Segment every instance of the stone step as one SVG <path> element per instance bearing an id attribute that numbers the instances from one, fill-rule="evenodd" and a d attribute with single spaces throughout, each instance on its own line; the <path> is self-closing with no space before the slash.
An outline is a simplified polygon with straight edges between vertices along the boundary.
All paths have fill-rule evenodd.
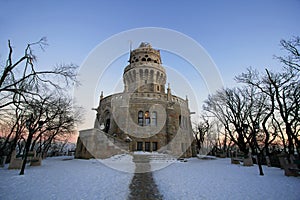
<path id="1" fill-rule="evenodd" d="M 136 162 L 140 163 L 144 162 L 155 161 L 153 162 L 158 161 L 172 161 L 176 160 L 176 158 L 170 155 L 166 154 L 134 154 L 134 156 L 133 161 Z"/>

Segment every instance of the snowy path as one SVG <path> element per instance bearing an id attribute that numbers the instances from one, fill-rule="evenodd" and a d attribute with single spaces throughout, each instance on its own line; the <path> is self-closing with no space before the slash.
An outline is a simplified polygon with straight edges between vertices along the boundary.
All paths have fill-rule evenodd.
<path id="1" fill-rule="evenodd" d="M 162 196 L 159 192 L 155 183 L 152 176 L 151 167 L 149 161 L 149 155 L 139 155 L 135 154 L 134 156 L 133 154 L 133 162 L 134 160 L 136 166 L 135 171 L 135 173 L 131 183 L 129 187 L 131 192 L 128 199 L 131 200 L 161 200 Z"/>
<path id="2" fill-rule="evenodd" d="M 219 200 L 228 199 L 245 199 L 282 200 L 300 200 L 300 177 L 285 177 L 282 169 L 264 167 L 265 176 L 258 176 L 258 168 L 256 165 L 252 167 L 245 167 L 238 165 L 231 165 L 229 159 L 205 160 L 201 160 L 196 158 L 188 159 L 188 162 L 175 162 L 168 167 L 158 171 L 153 172 L 154 179 L 160 191 L 166 200 L 188 199 L 190 200 L 207 199 Z"/>

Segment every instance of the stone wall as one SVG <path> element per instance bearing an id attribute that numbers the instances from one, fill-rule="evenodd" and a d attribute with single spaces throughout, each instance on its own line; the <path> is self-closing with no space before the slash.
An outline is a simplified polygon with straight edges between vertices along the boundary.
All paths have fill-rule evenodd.
<path id="1" fill-rule="evenodd" d="M 102 131 L 98 129 L 90 129 L 81 131 L 77 141 L 77 146 L 75 154 L 75 158 L 80 158 L 87 159 L 94 158 L 99 159 L 103 159 L 108 158 L 114 155 L 125 153 L 129 153 L 129 144 L 117 138 L 113 138 L 109 136 Z"/>

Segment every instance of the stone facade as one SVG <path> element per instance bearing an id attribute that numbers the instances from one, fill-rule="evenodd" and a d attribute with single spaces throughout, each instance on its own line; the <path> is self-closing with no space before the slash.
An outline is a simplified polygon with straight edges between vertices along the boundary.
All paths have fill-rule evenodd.
<path id="1" fill-rule="evenodd" d="M 103 144 L 103 137 L 105 137 L 106 143 L 111 140 L 115 146 L 122 146 L 120 149 L 127 151 L 155 151 L 168 153 L 180 157 L 191 157 L 193 153 L 191 146 L 193 139 L 188 100 L 172 95 L 170 86 L 169 84 L 166 92 L 165 89 L 167 75 L 161 61 L 160 51 L 152 48 L 150 44 L 146 43 L 142 43 L 138 48 L 130 52 L 129 65 L 125 67 L 123 76 L 124 88 L 124 92 L 104 97 L 102 92 L 97 110 L 97 115 L 94 127 L 98 135 L 102 134 L 100 144 Z M 75 157 L 82 158 L 96 157 L 94 155 L 98 155 L 97 151 L 108 151 L 107 145 L 102 146 L 103 149 L 94 147 L 100 142 L 96 139 L 81 139 L 86 138 L 87 132 L 81 131 L 78 140 Z M 95 130 L 89 130 L 90 135 L 95 135 Z M 96 156 L 101 158 L 110 156 Z M 90 145 L 93 140 L 94 144 Z"/>

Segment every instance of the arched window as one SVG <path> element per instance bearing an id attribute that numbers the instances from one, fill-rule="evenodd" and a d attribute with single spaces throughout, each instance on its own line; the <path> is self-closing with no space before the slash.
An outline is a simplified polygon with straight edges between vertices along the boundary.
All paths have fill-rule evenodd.
<path id="1" fill-rule="evenodd" d="M 149 111 L 146 111 L 145 114 L 145 126 L 151 125 L 150 124 L 150 116 Z"/>
<path id="2" fill-rule="evenodd" d="M 153 126 L 157 126 L 157 112 L 155 111 L 154 110 L 151 114 L 151 122 Z"/>
<path id="3" fill-rule="evenodd" d="M 139 126 L 143 126 L 143 111 L 139 111 L 138 114 L 138 124 Z"/>

